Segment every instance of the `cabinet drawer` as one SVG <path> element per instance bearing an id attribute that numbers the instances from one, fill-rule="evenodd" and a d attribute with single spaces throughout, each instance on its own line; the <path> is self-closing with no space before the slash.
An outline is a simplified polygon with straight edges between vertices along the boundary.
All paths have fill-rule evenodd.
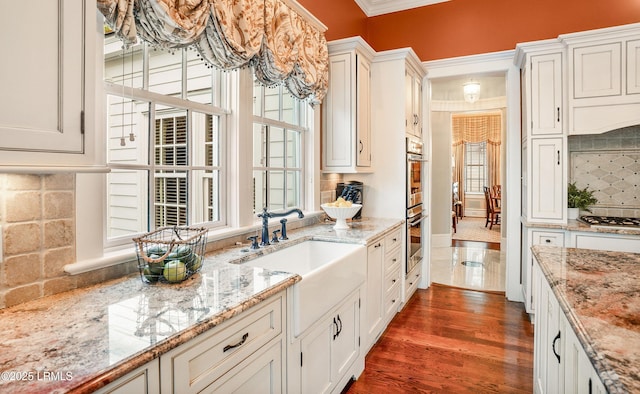
<path id="1" fill-rule="evenodd" d="M 397 229 L 393 230 L 388 234 L 384 238 L 384 249 L 386 254 L 391 252 L 402 243 L 402 227 L 398 227 Z"/>
<path id="2" fill-rule="evenodd" d="M 401 301 L 400 298 L 400 282 L 396 281 L 394 285 L 386 292 L 384 299 L 384 316 L 388 321 L 393 315 L 397 311 Z"/>
<path id="3" fill-rule="evenodd" d="M 564 233 L 553 232 L 532 231 L 532 245 L 545 245 L 560 246 L 564 246 Z"/>
<path id="4" fill-rule="evenodd" d="M 386 255 L 384 264 L 384 268 L 385 276 L 394 271 L 395 269 L 396 273 L 399 269 L 398 265 L 400 264 L 402 254 L 402 250 L 398 247 L 397 249 Z"/>
<path id="5" fill-rule="evenodd" d="M 161 384 L 162 392 L 190 393 L 199 392 L 214 382 L 232 368 L 282 332 L 282 312 L 283 296 L 279 295 L 270 301 L 265 301 L 265 305 L 260 305 L 253 310 L 249 309 L 238 316 L 180 346 L 161 357 Z"/>
<path id="6" fill-rule="evenodd" d="M 385 278 L 383 284 L 383 289 L 385 293 L 385 298 L 389 293 L 394 285 L 395 287 L 400 281 L 400 276 L 399 274 L 400 266 L 399 262 L 393 266 L 391 270 L 390 270 L 385 274 Z"/>

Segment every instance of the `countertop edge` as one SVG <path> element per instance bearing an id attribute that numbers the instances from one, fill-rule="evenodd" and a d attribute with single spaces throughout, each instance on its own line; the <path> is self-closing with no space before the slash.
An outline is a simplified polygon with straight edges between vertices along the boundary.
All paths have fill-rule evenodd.
<path id="1" fill-rule="evenodd" d="M 615 371 L 603 357 L 599 355 L 597 349 L 594 345 L 592 340 L 585 328 L 568 303 L 563 292 L 558 290 L 558 285 L 562 283 L 562 279 L 556 278 L 547 266 L 547 263 L 539 252 L 540 248 L 552 248 L 560 250 L 564 253 L 568 248 L 552 246 L 535 245 L 531 249 L 551 289 L 559 302 L 560 307 L 577 337 L 601 380 L 610 394 L 625 393 L 629 392 L 618 379 L 618 375 Z"/>
<path id="2" fill-rule="evenodd" d="M 302 279 L 298 274 L 289 278 L 259 293 L 248 299 L 241 302 L 232 308 L 211 317 L 179 333 L 156 344 L 150 349 L 141 352 L 119 362 L 116 366 L 98 374 L 96 378 L 88 380 L 75 387 L 71 388 L 68 393 L 78 394 L 91 393 L 106 386 L 136 369 L 191 340 L 209 330 L 214 328 L 238 315 L 244 311 L 285 290 Z"/>

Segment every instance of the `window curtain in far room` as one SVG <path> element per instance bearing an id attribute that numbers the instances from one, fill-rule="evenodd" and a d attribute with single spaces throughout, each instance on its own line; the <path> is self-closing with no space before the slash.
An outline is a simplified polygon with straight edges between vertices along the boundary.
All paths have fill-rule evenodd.
<path id="1" fill-rule="evenodd" d="M 500 113 L 489 113 L 487 114 L 456 114 L 452 115 L 452 147 L 455 165 L 455 170 L 453 176 L 453 182 L 458 181 L 460 185 L 464 185 L 464 143 L 470 143 L 487 142 L 488 183 L 489 188 L 500 183 L 500 152 L 502 128 L 502 118 Z M 460 196 L 464 205 L 464 193 L 461 191 Z"/>
<path id="2" fill-rule="evenodd" d="M 312 105 L 321 102 L 326 93 L 328 78 L 328 54 L 326 38 L 323 31 L 300 15 L 281 0 L 97 0 L 97 5 L 109 25 L 126 46 L 136 43 L 138 37 L 156 47 L 167 49 L 178 49 L 190 47 L 198 51 L 203 60 L 212 66 L 224 70 L 253 66 L 258 80 L 269 86 L 283 83 L 296 98 L 309 100 Z"/>

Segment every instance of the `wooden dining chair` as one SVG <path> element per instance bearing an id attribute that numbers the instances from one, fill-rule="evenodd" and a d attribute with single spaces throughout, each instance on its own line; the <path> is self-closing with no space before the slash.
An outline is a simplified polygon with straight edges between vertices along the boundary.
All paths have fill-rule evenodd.
<path id="1" fill-rule="evenodd" d="M 496 206 L 494 199 L 489 188 L 485 186 L 483 188 L 485 196 L 486 210 L 486 219 L 485 228 L 488 224 L 490 229 L 492 229 L 493 224 L 499 224 L 501 209 Z"/>

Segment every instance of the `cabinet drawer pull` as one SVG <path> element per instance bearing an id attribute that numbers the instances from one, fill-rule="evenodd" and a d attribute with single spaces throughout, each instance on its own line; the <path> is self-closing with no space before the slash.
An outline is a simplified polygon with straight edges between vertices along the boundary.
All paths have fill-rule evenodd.
<path id="1" fill-rule="evenodd" d="M 342 322 L 340 317 L 338 314 L 337 319 L 337 320 L 339 324 L 338 333 L 337 331 L 337 336 L 339 336 L 342 330 Z"/>
<path id="2" fill-rule="evenodd" d="M 588 394 L 592 394 L 593 391 L 592 380 L 593 379 L 589 378 L 588 385 Z"/>
<path id="3" fill-rule="evenodd" d="M 552 342 L 552 349 L 553 353 L 557 359 L 558 361 L 559 364 L 560 362 L 560 356 L 556 351 L 556 342 L 560 339 L 561 335 L 561 334 L 560 330 Z"/>
<path id="4" fill-rule="evenodd" d="M 374 247 L 375 248 L 381 247 L 382 246 L 381 243 L 377 243 Z"/>
<path id="5" fill-rule="evenodd" d="M 361 154 L 363 150 L 364 146 L 362 140 L 359 140 L 360 150 L 359 148 L 359 153 Z"/>
<path id="6" fill-rule="evenodd" d="M 557 165 L 560 165 L 560 150 L 558 150 L 557 153 Z"/>
<path id="7" fill-rule="evenodd" d="M 226 345 L 223 349 L 223 353 L 238 347 L 244 344 L 248 338 L 249 334 L 250 333 L 245 333 L 242 337 L 242 338 L 238 343 L 231 345 Z"/>
<path id="8" fill-rule="evenodd" d="M 337 339 L 336 338 L 339 334 L 338 324 L 336 320 L 336 317 L 333 318 L 333 323 L 335 327 L 335 331 L 333 335 L 333 340 Z"/>
<path id="9" fill-rule="evenodd" d="M 551 243 L 551 239 L 545 239 L 546 244 L 547 243 Z"/>
<path id="10" fill-rule="evenodd" d="M 561 108 L 557 107 L 557 122 L 560 122 L 560 109 Z"/>
<path id="11" fill-rule="evenodd" d="M 396 283 L 396 279 L 393 279 L 392 282 L 394 285 Z"/>

